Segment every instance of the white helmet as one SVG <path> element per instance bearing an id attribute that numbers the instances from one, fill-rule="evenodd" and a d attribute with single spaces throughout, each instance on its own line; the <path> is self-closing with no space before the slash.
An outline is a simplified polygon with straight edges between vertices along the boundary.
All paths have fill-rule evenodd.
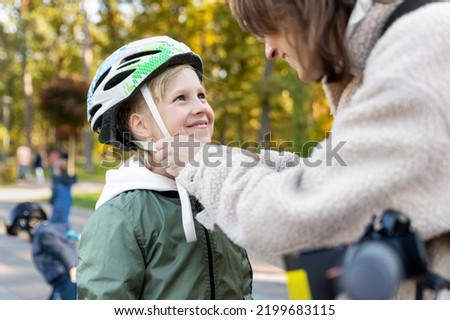
<path id="1" fill-rule="evenodd" d="M 182 64 L 190 64 L 197 72 L 201 80 L 203 72 L 202 59 L 184 44 L 166 36 L 157 36 L 136 41 L 123 46 L 108 57 L 100 66 L 89 89 L 87 97 L 87 117 L 93 131 L 99 133 L 99 142 L 108 143 L 125 150 L 130 150 L 136 147 L 117 127 L 117 110 L 137 92 L 143 84 L 156 76 L 169 67 Z"/>

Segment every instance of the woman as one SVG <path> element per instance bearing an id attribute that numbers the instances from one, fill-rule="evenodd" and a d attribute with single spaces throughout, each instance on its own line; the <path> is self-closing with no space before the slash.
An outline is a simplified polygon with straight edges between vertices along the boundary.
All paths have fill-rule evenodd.
<path id="1" fill-rule="evenodd" d="M 450 47 L 450 4 L 446 2 L 428 4 L 400 17 L 383 33 L 385 22 L 402 1 L 353 1 L 325 0 L 312 2 L 307 0 L 287 1 L 263 0 L 259 1 L 229 0 L 231 10 L 241 27 L 265 41 L 267 59 L 283 58 L 296 70 L 300 79 L 306 82 L 321 80 L 335 118 L 331 135 L 318 146 L 308 161 L 297 161 L 293 155 L 279 156 L 274 162 L 279 170 L 274 170 L 262 164 L 248 166 L 249 156 L 236 149 L 207 145 L 197 149 L 194 159 L 189 159 L 186 152 L 169 148 L 168 139 L 156 142 L 156 158 L 167 163 L 169 172 L 177 176 L 177 181 L 200 200 L 206 209 L 196 218 L 209 228 L 219 227 L 236 243 L 265 255 L 281 255 L 298 250 L 307 250 L 356 240 L 373 214 L 381 214 L 387 207 L 402 211 L 410 218 L 413 228 L 426 240 L 431 269 L 449 279 L 450 247 L 450 187 L 450 92 L 448 85 L 450 62 L 447 57 Z M 398 293 L 401 298 L 414 298 L 413 285 L 409 284 Z M 215 166 L 207 166 L 212 154 L 215 158 Z M 338 157 L 328 152 L 339 146 Z M 179 165 L 180 158 L 189 163 L 184 167 Z M 225 160 L 232 154 L 232 166 Z"/>

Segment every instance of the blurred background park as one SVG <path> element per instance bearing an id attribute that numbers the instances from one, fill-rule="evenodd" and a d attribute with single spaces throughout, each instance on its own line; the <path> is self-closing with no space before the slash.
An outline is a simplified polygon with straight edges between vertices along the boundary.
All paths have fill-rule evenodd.
<path id="1" fill-rule="evenodd" d="M 158 35 L 167 35 L 185 43 L 202 56 L 205 70 L 205 85 L 208 91 L 208 99 L 216 114 L 215 142 L 244 147 L 256 151 L 262 147 L 294 151 L 306 156 L 314 144 L 322 139 L 330 128 L 332 120 L 327 102 L 319 84 L 306 85 L 299 81 L 295 72 L 283 61 L 269 61 L 265 59 L 263 42 L 243 32 L 231 16 L 226 0 L 129 0 L 3 0 L 0 4 L 0 116 L 0 184 L 8 184 L 15 181 L 18 174 L 16 151 L 19 146 L 24 145 L 47 156 L 52 150 L 62 151 L 68 155 L 70 169 L 78 175 L 79 179 L 103 181 L 105 168 L 118 165 L 116 161 L 102 161 L 118 154 L 113 148 L 101 146 L 88 126 L 86 112 L 86 93 L 96 68 L 108 55 L 124 44 L 141 38 Z M 48 168 L 43 169 L 49 176 Z"/>

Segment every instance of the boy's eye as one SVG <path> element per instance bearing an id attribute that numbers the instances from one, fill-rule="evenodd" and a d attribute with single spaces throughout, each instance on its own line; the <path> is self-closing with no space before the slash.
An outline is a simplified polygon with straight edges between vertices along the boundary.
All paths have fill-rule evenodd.
<path id="1" fill-rule="evenodd" d="M 206 94 L 204 93 L 199 93 L 198 96 L 198 98 L 204 100 L 202 99 L 206 99 Z"/>
<path id="2" fill-rule="evenodd" d="M 184 95 L 180 95 L 176 97 L 174 101 L 185 101 L 186 99 Z"/>

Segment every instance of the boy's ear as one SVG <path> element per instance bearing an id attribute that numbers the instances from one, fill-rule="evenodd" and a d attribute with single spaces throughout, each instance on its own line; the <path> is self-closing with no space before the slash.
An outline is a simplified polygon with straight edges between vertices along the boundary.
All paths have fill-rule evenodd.
<path id="1" fill-rule="evenodd" d="M 136 136 L 144 138 L 148 137 L 150 134 L 150 132 L 148 124 L 145 120 L 143 116 L 137 113 L 133 113 L 130 117 L 129 122 L 130 127 L 132 131 Z"/>

